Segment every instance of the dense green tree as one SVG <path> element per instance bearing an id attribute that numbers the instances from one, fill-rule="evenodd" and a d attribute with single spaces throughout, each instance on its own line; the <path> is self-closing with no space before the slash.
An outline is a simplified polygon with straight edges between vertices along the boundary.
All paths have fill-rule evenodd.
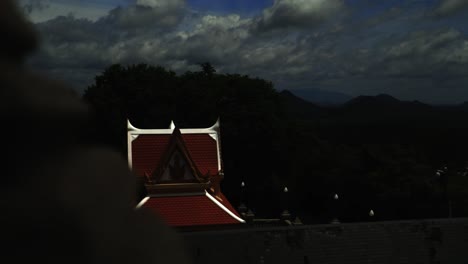
<path id="1" fill-rule="evenodd" d="M 219 74 L 210 63 L 200 63 L 201 71 L 178 74 L 160 67 L 143 64 L 125 66 L 113 64 L 96 77 L 95 83 L 86 90 L 83 98 L 95 109 L 98 131 L 89 132 L 98 139 L 126 153 L 126 118 L 130 119 L 135 126 L 143 128 L 166 128 L 173 119 L 179 127 L 209 127 L 220 117 L 222 148 L 226 176 L 222 187 L 234 205 L 238 204 L 241 180 L 247 182 L 247 204 L 260 216 L 277 217 L 282 209 L 281 192 L 286 185 L 289 190 L 289 208 L 310 223 L 330 221 L 335 214 L 344 221 L 357 221 L 368 220 L 368 211 L 373 208 L 379 220 L 446 216 L 449 200 L 455 216 L 467 215 L 468 195 L 468 175 L 461 173 L 468 158 L 466 153 L 468 125 L 463 125 L 467 111 L 437 108 L 417 103 L 403 102 L 384 96 L 358 98 L 343 106 L 330 108 L 319 107 L 298 98 L 286 91 L 278 93 L 269 81 L 238 74 Z M 436 170 L 445 163 L 450 163 L 451 171 L 441 179 L 436 177 Z M 340 197 L 338 202 L 332 199 L 336 192 Z"/>

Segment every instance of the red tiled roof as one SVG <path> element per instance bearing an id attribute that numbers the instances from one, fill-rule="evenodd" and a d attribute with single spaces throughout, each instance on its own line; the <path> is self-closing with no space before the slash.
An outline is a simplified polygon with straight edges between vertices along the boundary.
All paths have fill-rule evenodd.
<path id="1" fill-rule="evenodd" d="M 209 172 L 212 175 L 218 173 L 218 167 L 217 146 L 216 141 L 207 134 L 182 134 L 182 137 L 186 145 L 190 155 L 193 161 L 196 165 L 199 171 L 204 175 Z"/>
<path id="2" fill-rule="evenodd" d="M 222 200 L 223 201 L 220 201 L 223 205 L 237 216 L 240 217 L 240 216 L 224 195 L 225 194 L 220 193 L 219 195 Z"/>
<path id="3" fill-rule="evenodd" d="M 137 176 L 144 176 L 145 172 L 150 176 L 155 169 L 164 152 L 168 145 L 171 135 L 139 135 L 138 138 L 132 141 L 132 167 L 134 171 Z"/>
<path id="4" fill-rule="evenodd" d="M 214 225 L 233 224 L 238 224 L 241 222 L 233 217 L 205 195 L 201 194 L 202 195 L 188 196 L 154 197 L 152 197 L 142 206 L 154 210 L 168 225 L 177 227 L 188 226 Z M 222 204 L 235 215 L 239 217 L 236 211 L 232 209 L 232 205 L 224 198 Z"/>
<path id="5" fill-rule="evenodd" d="M 145 173 L 151 175 L 158 165 L 164 152 L 167 150 L 171 135 L 167 134 L 140 134 L 138 138 L 132 141 L 132 168 L 137 176 L 144 176 Z M 211 175 L 218 173 L 218 167 L 217 146 L 216 141 L 207 134 L 181 134 L 193 161 L 197 167 L 201 174 L 205 174 L 209 171 Z"/>

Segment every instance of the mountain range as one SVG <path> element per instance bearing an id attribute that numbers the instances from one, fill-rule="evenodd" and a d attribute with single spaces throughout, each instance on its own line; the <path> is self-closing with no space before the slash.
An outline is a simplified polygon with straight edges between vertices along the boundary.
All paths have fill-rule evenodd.
<path id="1" fill-rule="evenodd" d="M 291 93 L 308 101 L 313 102 L 318 105 L 324 105 L 322 106 L 331 105 L 337 105 L 342 104 L 354 98 L 349 95 L 343 93 L 323 90 L 319 89 L 295 89 L 290 91 Z"/>
<path id="2" fill-rule="evenodd" d="M 383 142 L 390 143 L 418 145 L 423 148 L 431 148 L 428 152 L 441 159 L 448 159 L 452 157 L 458 159 L 465 159 L 464 148 L 468 148 L 468 141 L 466 135 L 468 131 L 468 102 L 459 105 L 443 106 L 431 105 L 415 101 L 403 101 L 386 94 L 382 94 L 375 96 L 358 96 L 338 105 L 326 106 L 305 100 L 290 91 L 285 90 L 279 93 L 286 110 L 299 121 L 313 127 L 319 137 L 334 142 L 340 142 L 346 144 L 379 144 Z"/>
<path id="3" fill-rule="evenodd" d="M 304 100 L 315 104 L 318 106 L 337 106 L 345 104 L 366 103 L 371 103 L 369 104 L 378 103 L 389 104 L 393 103 L 402 102 L 418 104 L 426 104 L 417 100 L 409 101 L 402 101 L 395 98 L 390 95 L 386 94 L 381 94 L 374 96 L 368 96 L 362 95 L 353 97 L 353 96 L 343 93 L 331 91 L 327 91 L 319 89 L 292 89 L 290 90 L 282 90 L 292 94 Z M 439 105 L 442 106 L 460 106 L 468 109 L 468 101 L 458 105 Z"/>

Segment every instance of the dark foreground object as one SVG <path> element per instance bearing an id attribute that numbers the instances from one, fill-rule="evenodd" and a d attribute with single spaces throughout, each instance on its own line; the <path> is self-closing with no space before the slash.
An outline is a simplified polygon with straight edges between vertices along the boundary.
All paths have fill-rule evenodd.
<path id="1" fill-rule="evenodd" d="M 77 94 L 62 84 L 30 72 L 23 66 L 23 60 L 37 45 L 35 35 L 31 25 L 24 20 L 12 0 L 1 0 L 0 5 L 0 34 L 2 38 L 0 45 L 0 118 L 2 122 L 0 133 L 2 144 L 0 199 L 0 239 L 2 245 L 0 251 L 0 263 L 186 263 L 182 242 L 176 233 L 150 212 L 134 209 L 137 201 L 135 177 L 129 170 L 125 160 L 116 152 L 88 139 L 88 129 L 93 123 L 93 116 Z"/>

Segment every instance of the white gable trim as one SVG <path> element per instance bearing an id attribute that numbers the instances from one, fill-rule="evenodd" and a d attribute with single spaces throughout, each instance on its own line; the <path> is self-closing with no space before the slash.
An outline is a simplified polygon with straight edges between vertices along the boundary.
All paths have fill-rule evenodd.
<path id="1" fill-rule="evenodd" d="M 147 196 L 141 200 L 136 206 L 135 209 L 138 209 L 142 207 L 150 198 L 151 197 Z"/>
<path id="2" fill-rule="evenodd" d="M 232 217 L 238 221 L 242 223 L 245 223 L 245 221 L 237 216 L 227 208 L 215 198 L 206 191 L 205 192 L 206 196 L 211 200 L 223 210 L 227 213 Z"/>
<path id="3" fill-rule="evenodd" d="M 132 168 L 132 141 L 136 139 L 138 136 L 138 134 L 133 134 L 129 131 L 134 131 L 139 130 L 133 126 L 127 118 L 127 155 L 128 165 L 131 170 Z"/>
<path id="4" fill-rule="evenodd" d="M 245 220 L 242 219 L 237 216 L 227 208 L 215 198 L 206 191 L 205 190 L 205 195 L 219 207 L 224 211 L 230 215 L 232 217 L 241 223 L 245 223 Z M 140 208 L 152 197 L 149 196 L 147 196 L 141 200 L 136 206 L 135 209 L 139 209 Z"/>

